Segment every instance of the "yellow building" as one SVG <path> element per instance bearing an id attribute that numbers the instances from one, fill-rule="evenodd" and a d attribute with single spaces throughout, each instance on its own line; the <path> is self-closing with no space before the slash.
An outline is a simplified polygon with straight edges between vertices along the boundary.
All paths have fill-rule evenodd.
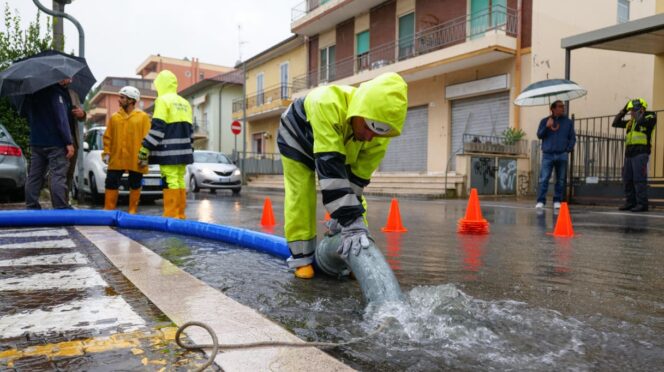
<path id="1" fill-rule="evenodd" d="M 246 135 L 247 141 L 246 146 L 248 159 L 278 153 L 276 142 L 277 133 L 281 113 L 291 104 L 293 89 L 293 77 L 306 72 L 306 52 L 304 46 L 304 38 L 296 34 L 243 62 L 245 66 L 240 65 L 236 67 L 246 69 Z M 240 121 L 243 116 L 243 101 L 240 97 L 233 102 L 233 118 Z"/>

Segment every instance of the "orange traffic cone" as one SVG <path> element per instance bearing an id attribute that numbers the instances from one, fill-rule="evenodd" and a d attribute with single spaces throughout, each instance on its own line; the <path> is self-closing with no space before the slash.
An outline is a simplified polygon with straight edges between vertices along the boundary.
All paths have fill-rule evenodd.
<path id="1" fill-rule="evenodd" d="M 381 229 L 384 232 L 407 232 L 408 230 L 403 226 L 400 214 L 399 205 L 397 199 L 393 198 L 391 202 L 390 208 L 387 221 L 386 226 Z"/>
<path id="2" fill-rule="evenodd" d="M 458 232 L 466 234 L 487 234 L 489 231 L 489 223 L 483 218 L 480 206 L 477 190 L 474 187 L 471 191 L 468 203 L 465 217 L 460 219 L 458 222 Z"/>
<path id="3" fill-rule="evenodd" d="M 558 237 L 573 237 L 574 233 L 571 219 L 567 203 L 562 201 L 555 228 L 554 229 L 553 236 Z"/>
<path id="4" fill-rule="evenodd" d="M 264 226 L 275 226 L 276 224 L 273 212 L 272 205 L 270 198 L 269 197 L 265 199 L 262 216 L 261 221 L 261 225 Z"/>
<path id="5" fill-rule="evenodd" d="M 325 215 L 324 220 L 327 221 L 331 220 L 331 217 L 328 211 L 327 213 L 326 211 Z"/>

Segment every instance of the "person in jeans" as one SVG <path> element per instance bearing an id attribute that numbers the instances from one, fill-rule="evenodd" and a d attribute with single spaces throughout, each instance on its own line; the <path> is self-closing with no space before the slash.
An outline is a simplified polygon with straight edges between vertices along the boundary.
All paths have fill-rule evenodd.
<path id="1" fill-rule="evenodd" d="M 625 204 L 618 209 L 623 211 L 628 210 L 632 212 L 644 212 L 648 210 L 647 182 L 648 162 L 651 149 L 651 141 L 657 118 L 655 112 L 647 111 L 647 102 L 640 97 L 629 101 L 625 106 L 616 116 L 612 124 L 613 127 L 626 129 L 625 144 L 625 155 L 622 175 L 625 197 Z M 623 120 L 628 111 L 631 116 L 630 120 Z"/>
<path id="2" fill-rule="evenodd" d="M 66 179 L 69 166 L 69 160 L 74 156 L 74 147 L 69 124 L 68 93 L 66 87 L 71 83 L 71 79 L 65 79 L 57 83 L 42 89 L 26 97 L 21 112 L 27 117 L 30 127 L 31 160 L 26 188 L 26 209 L 41 209 L 39 202 L 39 197 L 47 170 L 50 174 L 50 187 L 52 207 L 56 209 L 71 209 L 68 200 Z"/>
<path id="3" fill-rule="evenodd" d="M 540 209 L 545 206 L 550 177 L 555 169 L 556 178 L 553 201 L 554 210 L 560 208 L 560 204 L 563 199 L 563 194 L 565 189 L 566 175 L 568 160 L 568 153 L 572 151 L 576 142 L 576 137 L 573 123 L 565 114 L 565 107 L 563 101 L 557 100 L 550 105 L 551 115 L 542 119 L 538 127 L 537 136 L 541 141 L 542 156 L 542 160 L 536 208 Z"/>

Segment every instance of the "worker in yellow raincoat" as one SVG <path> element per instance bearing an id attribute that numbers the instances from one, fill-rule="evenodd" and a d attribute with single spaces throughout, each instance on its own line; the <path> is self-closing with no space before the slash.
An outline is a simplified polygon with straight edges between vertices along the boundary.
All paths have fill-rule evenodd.
<path id="1" fill-rule="evenodd" d="M 154 104 L 154 112 L 152 117 L 151 128 L 147 136 L 143 139 L 141 148 L 139 152 L 139 161 L 151 164 L 159 164 L 162 176 L 166 181 L 166 186 L 163 191 L 164 199 L 164 217 L 169 217 L 185 219 L 186 198 L 185 179 L 186 165 L 193 163 L 193 139 L 192 110 L 189 102 L 177 94 L 177 88 L 178 84 L 176 76 L 169 70 L 163 70 L 157 76 L 154 83 L 158 96 Z"/>
<path id="2" fill-rule="evenodd" d="M 332 217 L 329 226 L 332 233 L 341 232 L 342 242 L 338 250 L 342 257 L 348 257 L 348 253 L 359 254 L 360 250 L 369 246 L 369 233 L 365 218 L 366 203 L 362 195 L 364 187 L 369 184 L 372 173 L 377 169 L 387 150 L 390 138 L 401 134 L 407 111 L 407 84 L 397 73 L 385 73 L 356 87 L 332 85 L 319 87 L 313 90 L 303 98 L 296 99 L 282 115 L 277 141 L 282 157 L 285 188 L 285 235 L 291 254 L 288 260 L 289 267 L 295 268 L 295 277 L 307 279 L 314 277 L 313 256 L 316 245 L 316 196 L 315 173 L 317 173 L 325 207 Z"/>
<path id="3" fill-rule="evenodd" d="M 129 175 L 129 186 L 130 190 L 128 211 L 131 215 L 137 213 L 141 191 L 143 175 L 148 172 L 148 167 L 138 165 L 138 153 L 141 146 L 141 141 L 150 129 L 150 118 L 146 113 L 135 107 L 140 100 L 140 91 L 132 86 L 125 86 L 119 90 L 119 102 L 120 108 L 111 118 L 106 127 L 103 138 L 103 146 L 102 159 L 104 163 L 108 165 L 107 176 L 105 182 L 105 210 L 115 210 L 118 198 L 118 191 L 123 173 L 127 171 Z"/>

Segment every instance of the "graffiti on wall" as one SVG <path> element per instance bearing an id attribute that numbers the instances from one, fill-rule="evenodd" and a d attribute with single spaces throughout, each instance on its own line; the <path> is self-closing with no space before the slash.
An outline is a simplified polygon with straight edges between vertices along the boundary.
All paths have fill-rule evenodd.
<path id="1" fill-rule="evenodd" d="M 508 158 L 498 158 L 498 194 L 505 194 L 516 195 L 517 166 L 517 160 Z"/>
<path id="2" fill-rule="evenodd" d="M 495 158 L 487 157 L 471 157 L 471 188 L 476 188 L 479 194 L 483 195 L 494 194 L 495 192 L 495 181 L 496 173 Z"/>

